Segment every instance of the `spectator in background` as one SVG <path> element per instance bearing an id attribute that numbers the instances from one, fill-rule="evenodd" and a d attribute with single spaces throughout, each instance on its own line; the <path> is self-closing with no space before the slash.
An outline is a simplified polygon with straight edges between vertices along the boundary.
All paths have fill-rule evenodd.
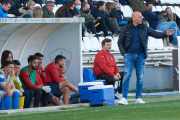
<path id="1" fill-rule="evenodd" d="M 120 3 L 116 3 L 114 7 L 111 11 L 110 16 L 112 18 L 116 18 L 118 25 L 121 26 L 127 24 L 127 20 L 124 16 L 123 12 L 121 10 L 121 4 Z"/>
<path id="2" fill-rule="evenodd" d="M 88 3 L 84 3 L 82 9 L 82 11 L 80 13 L 82 17 L 85 17 L 85 23 L 86 25 L 89 21 L 93 21 L 94 23 L 95 28 L 96 26 L 96 31 L 98 32 L 102 30 L 103 31 L 105 36 L 108 36 L 112 34 L 108 34 L 107 27 L 105 22 L 104 19 L 98 19 L 94 20 L 96 19 L 90 14 L 91 10 L 90 9 L 90 5 Z"/>
<path id="3" fill-rule="evenodd" d="M 44 67 L 42 63 L 43 62 L 43 58 L 44 56 L 40 53 L 35 53 L 34 55 L 38 56 L 38 67 L 36 71 L 37 75 L 38 73 L 40 77 L 42 82 L 46 81 L 47 78 Z M 53 95 L 52 90 L 49 94 L 49 101 L 53 103 L 55 105 L 63 105 L 63 103 L 61 103 L 57 97 Z"/>
<path id="4" fill-rule="evenodd" d="M 14 66 L 14 72 L 15 70 L 14 79 L 14 84 L 17 90 L 18 89 L 22 94 L 22 96 L 19 101 L 19 109 L 28 108 L 30 108 L 32 100 L 33 100 L 34 94 L 32 90 L 24 89 L 23 90 L 22 85 L 19 78 L 20 70 L 20 62 L 17 60 L 13 60 Z"/>
<path id="5" fill-rule="evenodd" d="M 54 5 L 55 5 L 53 1 L 47 1 L 45 6 L 42 7 L 43 13 L 43 18 L 54 18 L 54 11 L 53 13 Z"/>
<path id="6" fill-rule="evenodd" d="M 12 61 L 13 60 L 13 56 L 11 51 L 7 50 L 4 50 L 1 56 L 1 69 L 4 68 L 4 65 L 3 65 L 5 61 Z"/>
<path id="7" fill-rule="evenodd" d="M 72 0 L 55 0 L 57 1 L 56 4 L 63 4 L 63 5 L 68 2 Z"/>
<path id="8" fill-rule="evenodd" d="M 80 7 L 84 7 L 83 6 L 84 3 L 88 3 L 90 5 L 90 9 L 95 9 L 96 7 L 93 3 L 94 0 L 93 1 L 91 0 L 81 0 L 81 4 L 82 6 Z"/>
<path id="9" fill-rule="evenodd" d="M 141 99 L 141 95 L 143 88 L 143 77 L 145 64 L 145 60 L 148 56 L 148 50 L 147 46 L 148 36 L 151 36 L 157 38 L 164 38 L 168 36 L 168 35 L 172 35 L 174 31 L 172 30 L 167 30 L 167 32 L 158 32 L 154 30 L 151 28 L 147 27 L 147 25 L 143 24 L 142 20 L 142 16 L 140 12 L 134 12 L 132 15 L 132 20 L 127 23 L 129 24 L 124 25 L 121 31 L 118 42 L 118 45 L 120 52 L 124 58 L 124 70 L 123 89 L 122 91 L 123 97 L 118 103 L 123 105 L 128 104 L 127 97 L 128 99 L 128 94 L 129 84 L 133 69 L 135 66 L 136 72 L 137 81 L 136 88 L 136 99 L 135 103 L 146 103 Z"/>
<path id="10" fill-rule="evenodd" d="M 89 34 L 91 30 L 92 34 L 95 34 L 97 37 L 96 33 L 96 29 L 93 21 L 88 21 L 90 22 L 85 23 L 87 24 L 83 23 L 82 22 L 83 32 L 84 30 L 89 32 Z M 80 10 L 81 8 L 81 1 L 79 0 L 75 0 L 75 9 L 71 11 L 72 15 L 75 16 L 80 15 L 81 18 Z"/>
<path id="11" fill-rule="evenodd" d="M 146 0 L 146 4 L 148 2 L 152 2 L 154 6 L 161 6 L 161 1 L 159 0 Z"/>
<path id="12" fill-rule="evenodd" d="M 167 22 L 167 18 L 166 11 L 162 11 L 161 10 L 160 15 L 161 22 Z"/>
<path id="13" fill-rule="evenodd" d="M 56 19 L 58 17 L 71 17 L 76 18 L 80 16 L 80 14 L 74 15 L 74 17 L 72 13 L 70 13 L 74 10 L 75 6 L 75 3 L 72 1 L 70 1 L 66 3 L 62 6 L 56 11 L 55 15 Z M 90 34 L 87 32 L 87 29 L 83 23 L 82 26 L 82 31 L 84 36 L 86 37 L 90 37 L 95 36 Z"/>
<path id="14" fill-rule="evenodd" d="M 173 29 L 174 30 L 174 34 L 172 35 L 173 37 L 173 44 L 176 48 L 178 44 L 177 37 L 178 36 L 180 36 L 180 32 L 178 27 L 176 23 L 177 22 L 171 21 L 173 22 L 164 22 L 162 23 L 159 16 L 152 12 L 153 3 L 152 2 L 148 2 L 147 4 L 146 2 L 146 11 L 144 12 L 144 16 L 145 18 L 148 22 L 151 28 L 156 29 L 154 30 L 159 30 L 163 32 L 165 32 L 169 29 Z"/>
<path id="15" fill-rule="evenodd" d="M 34 8 L 36 9 L 33 10 L 33 18 L 42 18 L 43 16 L 43 12 L 41 7 L 38 6 Z"/>
<path id="16" fill-rule="evenodd" d="M 22 84 L 22 88 L 25 89 L 32 90 L 34 94 L 34 107 L 39 107 L 39 104 L 42 99 L 42 106 L 45 107 L 43 106 L 48 106 L 49 97 L 49 93 L 51 90 L 52 89 L 48 86 L 44 86 L 44 84 L 43 84 L 39 75 L 36 71 L 38 66 L 38 57 L 34 55 L 30 55 L 28 58 L 28 63 L 29 65 L 22 68 L 20 72 L 20 79 Z"/>
<path id="17" fill-rule="evenodd" d="M 19 11 L 22 15 L 19 17 L 23 18 L 21 17 L 27 18 L 25 17 L 29 18 L 33 18 L 33 11 L 35 7 L 35 2 L 31 0 L 29 0 L 27 3 L 27 7 L 23 7 L 19 9 Z"/>
<path id="18" fill-rule="evenodd" d="M 23 7 L 25 2 L 24 0 L 10 0 L 12 1 L 12 5 L 8 13 L 9 14 L 14 14 L 15 16 L 19 16 L 22 14 L 19 12 L 19 8 Z"/>
<path id="19" fill-rule="evenodd" d="M 119 70 L 116 64 L 116 62 L 113 54 L 111 52 L 110 54 L 111 48 L 111 39 L 104 39 L 101 44 L 102 44 L 102 50 L 99 52 L 97 54 L 94 61 L 94 68 L 95 74 L 97 79 L 106 80 L 106 85 L 113 85 L 114 87 L 115 82 L 120 80 L 121 76 L 119 73 Z M 121 97 L 121 96 L 118 92 L 114 95 L 120 99 Z M 122 86 L 122 79 L 121 81 L 121 88 Z"/>
<path id="20" fill-rule="evenodd" d="M 4 69 L 1 69 L 0 72 L 0 90 L 1 90 L 5 91 L 3 93 L 3 98 L 5 98 L 5 106 L 6 110 L 10 110 L 11 108 L 11 100 L 12 102 L 12 108 L 14 109 L 18 109 L 19 105 L 19 97 L 22 97 L 22 93 L 15 89 L 15 86 L 13 82 L 14 72 L 14 63 L 11 61 L 5 61 L 4 64 Z M 0 110 L 3 110 L 4 106 L 3 103 L 1 107 L 3 108 L 0 108 Z M 12 98 L 13 96 L 13 102 L 12 100 L 11 96 Z"/>
<path id="21" fill-rule="evenodd" d="M 57 55 L 54 62 L 52 62 L 45 67 L 45 71 L 47 76 L 46 82 L 45 80 L 44 84 L 50 86 L 52 90 L 52 93 L 55 95 L 59 95 L 64 94 L 63 96 L 63 100 L 65 105 L 68 105 L 69 101 L 69 98 L 70 90 L 77 93 L 79 92 L 77 88 L 70 83 L 67 79 L 64 72 L 65 70 L 65 63 L 66 65 L 65 61 L 66 59 L 65 57 L 61 55 Z"/>
<path id="22" fill-rule="evenodd" d="M 175 21 L 179 28 L 180 28 L 180 18 L 176 15 L 178 14 L 173 13 L 170 7 L 167 7 L 165 11 L 167 16 L 168 21 Z M 179 10 L 179 12 L 180 12 L 180 11 Z"/>
<path id="23" fill-rule="evenodd" d="M 7 18 L 8 12 L 10 9 L 12 5 L 12 2 L 9 0 L 3 0 L 2 5 L 1 7 L 0 5 L 0 18 Z"/>
<path id="24" fill-rule="evenodd" d="M 97 9 L 95 9 L 91 10 L 91 13 L 95 19 L 104 19 L 107 27 L 109 28 L 113 35 L 119 35 L 120 29 L 119 30 L 118 28 L 118 32 L 116 31 L 115 30 L 112 24 L 113 23 L 116 23 L 116 25 L 115 24 L 113 25 L 116 26 L 119 28 L 118 26 L 117 21 L 117 20 L 112 18 L 112 20 L 107 13 L 105 11 L 106 5 L 104 1 L 98 1 L 97 4 Z"/>
<path id="25" fill-rule="evenodd" d="M 145 10 L 146 12 L 146 6 L 143 0 L 131 0 L 130 3 L 130 8 L 131 6 L 134 12 L 137 11 L 139 11 L 142 15 L 144 12 Z"/>

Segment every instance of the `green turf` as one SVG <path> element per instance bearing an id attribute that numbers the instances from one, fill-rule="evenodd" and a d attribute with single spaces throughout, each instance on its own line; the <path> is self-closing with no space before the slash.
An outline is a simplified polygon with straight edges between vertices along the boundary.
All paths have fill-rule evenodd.
<path id="1" fill-rule="evenodd" d="M 121 120 L 171 120 L 179 120 L 180 118 L 180 96 L 168 96 L 164 97 L 160 97 L 142 98 L 148 103 L 144 104 L 134 104 L 134 101 L 128 103 L 131 103 L 128 105 L 117 105 L 113 106 L 101 107 L 86 108 L 70 109 L 72 110 L 67 109 L 56 111 L 45 112 L 27 113 L 22 113 L 6 115 L 1 115 L 0 113 L 0 120 Z M 134 99 L 132 98 L 131 98 L 129 99 Z"/>

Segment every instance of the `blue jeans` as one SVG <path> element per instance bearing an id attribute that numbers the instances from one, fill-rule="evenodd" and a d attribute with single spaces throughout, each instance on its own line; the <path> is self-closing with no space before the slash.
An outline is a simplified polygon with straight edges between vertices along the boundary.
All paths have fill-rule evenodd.
<path id="1" fill-rule="evenodd" d="M 174 34 L 172 35 L 173 37 L 173 45 L 178 45 L 177 35 L 178 36 L 180 36 L 180 32 L 178 27 L 176 23 L 177 22 L 171 21 L 173 22 L 164 22 L 160 23 L 157 25 L 157 29 L 155 30 L 159 30 L 165 32 L 169 29 L 173 29 L 174 30 Z"/>
<path id="2" fill-rule="evenodd" d="M 141 94 L 143 89 L 143 78 L 145 63 L 145 54 L 126 54 L 128 55 L 124 56 L 124 72 L 123 87 L 122 91 L 123 97 L 127 99 L 128 95 L 128 91 L 129 87 L 130 77 L 131 77 L 134 66 L 135 66 L 137 79 L 136 88 L 136 99 L 141 98 Z"/>

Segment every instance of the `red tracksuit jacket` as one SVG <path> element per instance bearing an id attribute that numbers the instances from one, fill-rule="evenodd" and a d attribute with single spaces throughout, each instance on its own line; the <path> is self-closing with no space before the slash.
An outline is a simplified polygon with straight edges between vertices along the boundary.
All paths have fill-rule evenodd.
<path id="1" fill-rule="evenodd" d="M 98 52 L 95 58 L 94 63 L 94 69 L 96 76 L 102 73 L 108 74 L 114 77 L 118 72 L 119 74 L 119 71 L 115 61 L 114 57 L 112 53 L 108 53 L 110 54 L 106 53 L 104 50 L 100 50 L 102 51 Z"/>
<path id="2" fill-rule="evenodd" d="M 62 68 L 58 69 L 56 64 L 53 62 L 52 62 L 46 66 L 45 69 L 46 74 L 47 78 L 44 82 L 45 86 L 46 85 L 50 83 L 59 83 L 63 81 L 64 79 L 61 75 L 62 69 L 60 69 Z"/>
<path id="3" fill-rule="evenodd" d="M 40 77 L 42 82 L 44 83 L 45 80 L 46 82 L 47 76 L 48 75 L 43 76 L 42 68 L 38 66 L 37 70 L 36 71 L 36 75 L 37 73 Z"/>

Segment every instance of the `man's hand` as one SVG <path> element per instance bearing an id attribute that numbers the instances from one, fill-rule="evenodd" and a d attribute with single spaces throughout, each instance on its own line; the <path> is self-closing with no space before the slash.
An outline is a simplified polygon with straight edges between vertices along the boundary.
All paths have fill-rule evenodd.
<path id="1" fill-rule="evenodd" d="M 114 77 L 117 82 L 119 80 L 117 75 L 114 76 Z"/>
<path id="2" fill-rule="evenodd" d="M 13 77 L 15 73 L 15 71 L 13 69 L 10 74 L 10 77 Z"/>
<path id="3" fill-rule="evenodd" d="M 125 57 L 127 54 L 124 54 Z"/>
<path id="4" fill-rule="evenodd" d="M 44 66 L 42 64 L 38 65 L 41 66 L 39 67 L 43 69 L 41 70 L 44 70 Z"/>
<path id="5" fill-rule="evenodd" d="M 39 84 L 38 89 L 43 89 L 43 87 L 44 86 L 40 85 Z"/>
<path id="6" fill-rule="evenodd" d="M 22 97 L 23 94 L 21 94 L 23 93 L 19 91 L 19 97 Z"/>
<path id="7" fill-rule="evenodd" d="M 14 90 L 9 90 L 8 95 L 8 97 L 12 96 L 14 92 Z"/>
<path id="8" fill-rule="evenodd" d="M 63 76 L 63 79 L 66 80 L 66 76 Z"/>
<path id="9" fill-rule="evenodd" d="M 116 75 L 118 78 L 119 80 L 121 77 L 119 73 L 116 74 Z"/>
<path id="10" fill-rule="evenodd" d="M 174 34 L 174 30 L 172 29 L 169 30 L 169 28 L 166 33 L 167 36 Z"/>
<path id="11" fill-rule="evenodd" d="M 101 17 L 97 17 L 97 20 L 101 19 Z"/>
<path id="12" fill-rule="evenodd" d="M 17 89 L 22 93 L 24 92 L 24 89 L 22 87 L 21 89 Z"/>

